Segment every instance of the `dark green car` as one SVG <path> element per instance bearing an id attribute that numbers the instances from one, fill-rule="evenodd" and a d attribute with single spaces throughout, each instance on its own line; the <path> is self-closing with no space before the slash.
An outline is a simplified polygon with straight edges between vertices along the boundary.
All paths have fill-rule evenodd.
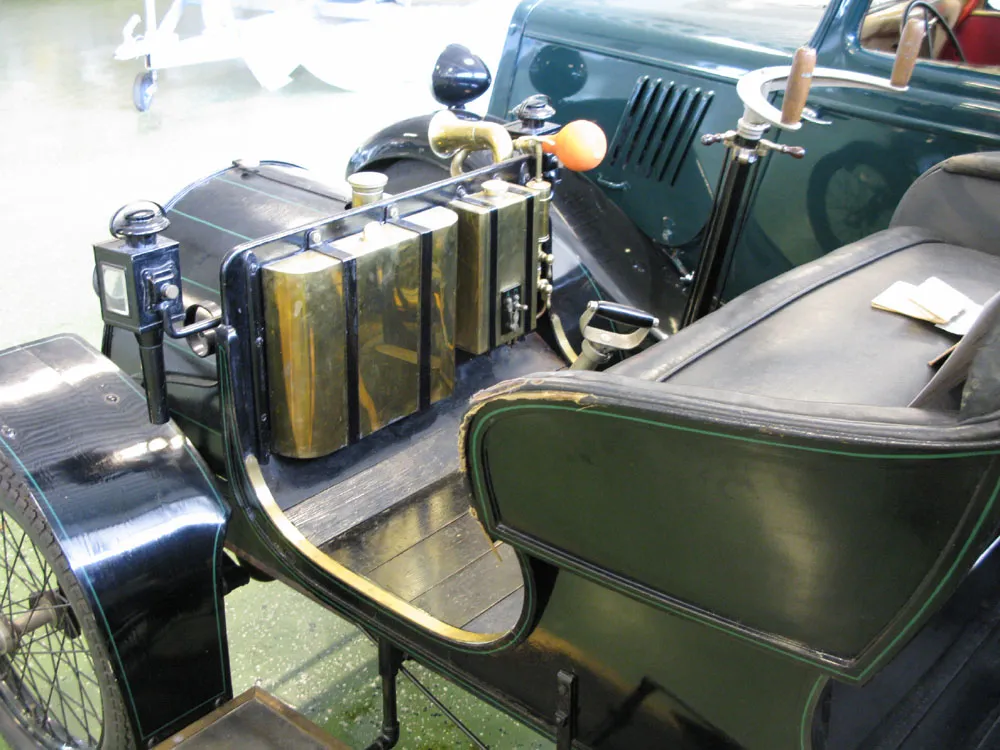
<path id="1" fill-rule="evenodd" d="M 817 65 L 888 76 L 906 2 L 801 0 L 796 2 L 723 0 L 525 0 L 516 11 L 495 80 L 488 114 L 506 120 L 517 103 L 537 92 L 549 95 L 560 123 L 580 118 L 594 120 L 609 134 L 609 158 L 589 175 L 652 241 L 672 250 L 689 270 L 696 261 L 700 234 L 707 218 L 723 153 L 697 145 L 699 135 L 729 130 L 742 110 L 734 88 L 742 73 L 764 66 L 786 64 L 795 48 L 807 43 L 818 50 Z M 940 0 L 940 12 L 951 24 L 969 63 L 959 63 L 940 21 L 931 23 L 932 60 L 925 49 L 905 96 L 843 89 L 814 89 L 810 102 L 819 121 L 779 140 L 807 148 L 804 162 L 774 159 L 762 173 L 726 292 L 728 297 L 886 226 L 903 192 L 922 172 L 951 155 L 1000 147 L 1000 16 L 981 0 Z M 389 128 L 356 153 L 350 169 L 375 168 L 381 162 L 404 155 L 399 130 Z M 428 151 L 417 149 L 416 158 L 432 158 Z"/>
<path id="2" fill-rule="evenodd" d="M 27 747 L 133 750 L 140 747 L 255 747 L 232 728 L 263 741 L 261 707 L 233 701 L 223 597 L 251 578 L 281 581 L 348 620 L 378 642 L 383 724 L 368 750 L 386 750 L 412 738 L 396 711 L 396 679 L 405 660 L 417 661 L 553 739 L 558 750 L 692 749 L 835 750 L 1000 748 L 1000 171 L 994 12 L 974 4 L 803 5 L 528 0 L 515 13 L 487 122 L 460 109 L 490 84 L 478 58 L 452 46 L 439 59 L 433 81 L 445 110 L 386 127 L 351 158 L 351 192 L 288 162 L 239 160 L 191 184 L 171 200 L 123 205 L 94 249 L 94 283 L 105 324 L 101 352 L 66 334 L 0 351 L 0 732 Z M 272 703 L 273 747 L 331 746 Z M 871 305 L 901 281 L 914 287 L 906 316 Z M 611 135 L 606 156 L 593 126 L 570 119 L 593 119 Z M 941 305 L 942 282 L 969 298 Z M 953 326 L 975 318 L 959 342 Z"/>

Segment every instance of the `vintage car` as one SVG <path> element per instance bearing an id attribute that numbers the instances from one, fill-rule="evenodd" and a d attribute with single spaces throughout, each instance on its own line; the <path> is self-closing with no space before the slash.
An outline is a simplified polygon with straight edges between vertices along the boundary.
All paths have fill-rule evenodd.
<path id="1" fill-rule="evenodd" d="M 232 699 L 223 597 L 250 577 L 278 579 L 351 621 L 378 641 L 384 719 L 374 750 L 400 741 L 394 682 L 405 658 L 419 661 L 556 740 L 556 748 L 986 748 L 1000 746 L 1000 572 L 999 299 L 1000 156 L 975 151 L 992 143 L 989 72 L 924 58 L 971 53 L 964 24 L 994 17 L 978 7 L 950 22 L 944 6 L 836 6 L 782 11 L 780 23 L 742 7 L 679 6 L 674 22 L 662 3 L 627 1 L 611 14 L 591 0 L 527 2 L 517 12 L 487 120 L 461 109 L 490 85 L 490 75 L 470 52 L 451 46 L 438 61 L 433 86 L 445 110 L 378 133 L 351 160 L 350 194 L 289 163 L 237 161 L 163 203 L 129 203 L 111 217 L 110 238 L 95 245 L 94 285 L 106 326 L 100 353 L 75 336 L 58 336 L 0 351 L 0 525 L 6 574 L 0 599 L 0 702 L 11 739 L 52 748 L 170 746 Z M 847 175 L 875 174 L 864 144 L 890 148 L 896 170 L 929 168 L 909 186 L 872 189 L 899 198 L 890 222 L 863 212 L 853 229 L 892 224 L 831 252 L 801 205 L 824 159 L 859 153 Z M 919 283 L 934 276 L 983 306 L 963 336 L 870 305 L 894 281 Z M 963 105 L 940 130 L 916 120 L 957 99 Z M 828 210 L 852 189 L 835 176 L 824 186 Z"/>
<path id="2" fill-rule="evenodd" d="M 696 148 L 698 135 L 729 130 L 742 109 L 734 88 L 739 77 L 751 69 L 787 62 L 792 51 L 807 40 L 818 51 L 818 64 L 866 74 L 887 76 L 906 1 L 837 0 L 763 1 L 751 5 L 723 0 L 540 0 L 522 3 L 514 17 L 488 111 L 491 116 L 506 120 L 518 104 L 533 93 L 547 94 L 561 122 L 582 118 L 596 121 L 612 139 L 608 158 L 590 176 L 648 237 L 682 264 L 681 277 L 694 267 L 722 158 L 721 150 Z M 810 101 L 814 124 L 787 141 L 807 149 L 807 163 L 775 159 L 761 174 L 726 291 L 731 295 L 885 227 L 904 191 L 922 172 L 951 155 L 1000 147 L 1000 15 L 981 0 L 944 0 L 933 5 L 951 22 L 970 65 L 960 65 L 940 23 L 931 30 L 936 57 L 919 62 L 906 97 L 845 88 L 817 89 Z M 424 117 L 386 128 L 356 152 L 350 169 L 382 168 L 399 158 L 435 161 L 424 138 Z M 642 287 L 633 303 L 671 319 L 655 279 L 648 275 L 635 280 Z"/>

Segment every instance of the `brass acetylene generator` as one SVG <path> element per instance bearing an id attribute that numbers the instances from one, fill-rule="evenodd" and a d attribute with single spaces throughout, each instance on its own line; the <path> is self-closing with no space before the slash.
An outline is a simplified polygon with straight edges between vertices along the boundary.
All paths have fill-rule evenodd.
<path id="1" fill-rule="evenodd" d="M 557 164 L 542 151 L 558 152 L 559 142 L 514 130 L 516 138 L 501 124 L 463 119 L 450 111 L 441 111 L 430 123 L 428 139 L 436 155 L 452 159 L 451 178 L 396 196 L 386 194 L 387 176 L 373 171 L 353 174 L 349 197 L 292 165 L 241 161 L 186 190 L 151 221 L 144 205 L 142 238 L 128 228 L 131 211 L 123 209 L 119 239 L 99 246 L 97 284 L 105 303 L 107 323 L 123 328 L 121 298 L 130 299 L 138 321 L 129 327 L 140 341 L 146 390 L 165 406 L 153 415 L 165 420 L 166 379 L 162 366 L 162 334 L 152 338 L 147 330 L 157 321 L 170 338 L 188 338 L 193 352 L 204 357 L 215 353 L 205 333 L 224 320 L 227 253 L 253 252 L 252 278 L 239 281 L 256 289 L 254 310 L 238 310 L 254 327 L 255 402 L 262 450 L 301 460 L 328 455 L 452 394 L 456 381 L 456 352 L 479 356 L 532 332 L 551 292 L 549 217 L 552 187 L 544 172 Z M 156 268 L 154 283 L 114 257 L 139 244 L 146 254 L 138 269 Z M 212 294 L 210 279 L 198 280 L 211 259 L 223 265 L 222 295 Z M 493 165 L 465 173 L 467 156 L 480 149 L 491 153 Z M 171 251 L 162 258 L 147 256 L 161 246 Z M 603 157 L 603 135 L 591 156 Z"/>

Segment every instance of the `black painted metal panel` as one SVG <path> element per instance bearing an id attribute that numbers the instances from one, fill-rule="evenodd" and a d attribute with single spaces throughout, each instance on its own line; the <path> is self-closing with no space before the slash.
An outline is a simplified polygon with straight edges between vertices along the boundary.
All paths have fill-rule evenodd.
<path id="1" fill-rule="evenodd" d="M 165 234 L 179 243 L 184 301 L 186 305 L 205 301 L 220 304 L 220 269 L 225 256 L 239 244 L 342 212 L 345 208 L 344 198 L 331 192 L 331 188 L 311 180 L 307 171 L 284 163 L 267 161 L 254 169 L 231 167 L 211 175 L 187 187 L 164 206 L 171 223 Z M 217 378 L 216 357 L 198 358 L 184 341 L 168 340 L 163 353 L 168 374 L 168 398 L 171 414 L 216 472 L 224 473 L 225 458 L 217 387 L 209 385 Z M 127 373 L 140 379 L 138 352 L 134 337 L 120 332 L 113 332 L 107 354 Z M 176 373 L 204 379 L 202 387 L 172 382 L 169 376 Z"/>
<path id="2" fill-rule="evenodd" d="M 163 737 L 231 697 L 220 566 L 229 509 L 220 498 L 205 465 L 176 425 L 151 426 L 147 420 L 145 399 L 134 382 L 109 361 L 76 336 L 59 336 L 0 352 L 0 450 L 23 475 L 61 545 L 98 619 L 135 728 L 142 741 Z"/>
<path id="3" fill-rule="evenodd" d="M 864 679 L 919 626 L 961 578 L 992 535 L 1000 516 L 996 437 L 988 427 L 973 435 L 956 426 L 932 424 L 897 438 L 886 420 L 838 420 L 835 428 L 807 418 L 798 435 L 784 415 L 719 404 L 714 415 L 687 413 L 668 387 L 605 375 L 601 378 L 541 377 L 521 385 L 521 400 L 509 394 L 483 407 L 469 426 L 468 465 L 486 526 L 502 540 L 646 601 L 823 665 L 839 676 Z M 537 456 L 561 472 L 546 474 Z M 628 498 L 627 513 L 615 498 Z"/>

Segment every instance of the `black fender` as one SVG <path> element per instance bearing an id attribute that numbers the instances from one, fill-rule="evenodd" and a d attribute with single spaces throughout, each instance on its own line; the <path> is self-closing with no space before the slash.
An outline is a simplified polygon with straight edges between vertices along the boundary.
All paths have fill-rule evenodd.
<path id="1" fill-rule="evenodd" d="M 221 565 L 229 510 L 204 463 L 173 422 L 156 427 L 148 422 L 145 398 L 133 380 L 77 336 L 62 335 L 0 351 L 0 451 L 21 474 L 56 537 L 93 610 L 141 747 L 154 744 L 232 697 L 224 616 Z"/>
<path id="2" fill-rule="evenodd" d="M 346 171 L 347 175 L 382 164 L 402 159 L 414 159 L 447 168 L 450 160 L 436 156 L 431 150 L 428 138 L 428 125 L 434 113 L 430 113 L 397 122 L 377 132 L 355 150 L 349 160 Z"/>
<path id="3" fill-rule="evenodd" d="M 584 175 L 563 169 L 555 190 L 552 208 L 553 253 L 555 257 L 553 306 L 570 332 L 574 331 L 578 318 L 590 300 L 605 299 L 646 310 L 659 317 L 661 330 L 666 333 L 675 332 L 686 301 L 686 294 L 675 267 L 665 250 L 639 229 L 616 203 Z M 348 162 L 347 175 L 363 170 L 382 170 L 399 161 L 412 160 L 449 170 L 450 160 L 435 156 L 430 147 L 427 134 L 432 113 L 401 121 L 380 130 L 357 149 Z"/>

